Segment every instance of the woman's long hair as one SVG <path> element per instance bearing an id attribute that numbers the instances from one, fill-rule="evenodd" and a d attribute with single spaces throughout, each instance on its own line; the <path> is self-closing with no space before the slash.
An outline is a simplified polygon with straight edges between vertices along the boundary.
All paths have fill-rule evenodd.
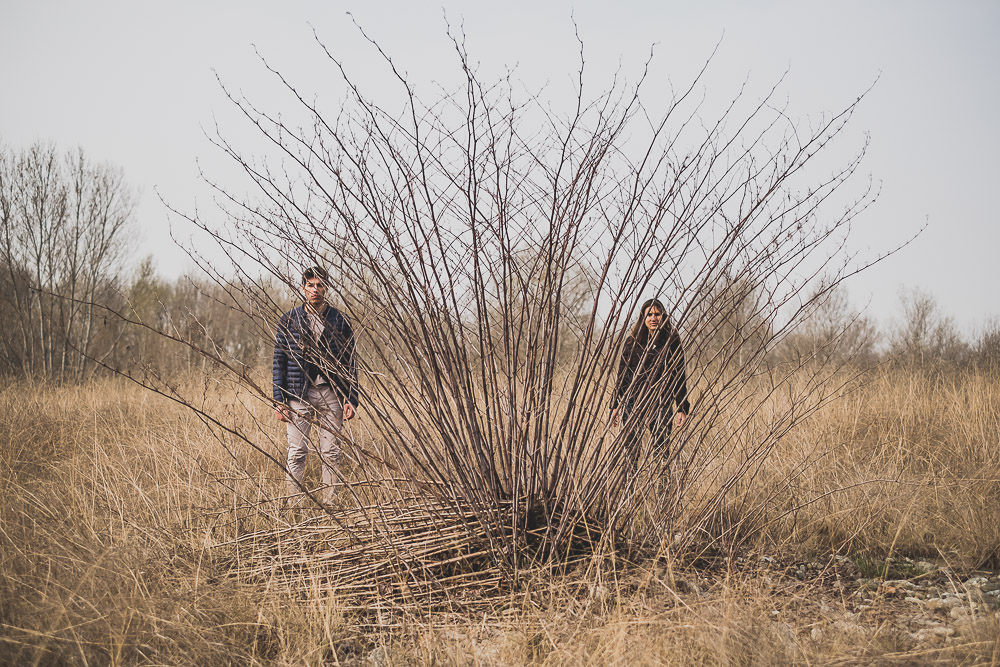
<path id="1" fill-rule="evenodd" d="M 660 326 L 656 333 L 658 339 L 665 343 L 674 335 L 673 327 L 666 310 L 662 303 L 658 299 L 654 298 L 645 301 L 640 309 L 637 321 L 633 326 L 627 342 L 644 346 L 649 343 L 650 332 L 644 321 L 647 312 L 650 307 L 655 307 L 662 313 L 662 317 Z"/>

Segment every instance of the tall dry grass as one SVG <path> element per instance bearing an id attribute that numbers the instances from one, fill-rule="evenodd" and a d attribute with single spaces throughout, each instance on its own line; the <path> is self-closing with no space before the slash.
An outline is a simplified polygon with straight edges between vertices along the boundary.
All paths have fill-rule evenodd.
<path id="1" fill-rule="evenodd" d="M 944 559 L 958 567 L 1000 568 L 1000 375 L 996 370 L 943 371 L 929 368 L 888 366 L 856 378 L 838 400 L 831 401 L 811 419 L 782 440 L 756 493 L 773 521 L 765 533 L 771 541 L 817 551 L 833 550 L 848 554 L 867 553 L 883 558 L 894 554 Z"/>
<path id="2" fill-rule="evenodd" d="M 218 408 L 230 408 L 240 428 L 258 430 L 259 452 L 203 424 L 193 412 L 119 381 L 106 380 L 78 388 L 9 383 L 0 394 L 0 662 L 15 664 L 691 664 L 859 663 L 934 660 L 961 662 L 995 662 L 1000 627 L 993 618 L 971 627 L 959 642 L 931 649 L 914 646 L 887 618 L 866 628 L 833 620 L 847 617 L 847 605 L 821 595 L 816 582 L 788 583 L 758 555 L 805 554 L 822 561 L 831 551 L 850 558 L 931 557 L 957 567 L 996 567 L 1000 537 L 995 516 L 1000 499 L 1000 378 L 984 372 L 938 373 L 896 368 L 869 373 L 786 436 L 750 484 L 736 490 L 743 502 L 725 507 L 728 525 L 745 528 L 730 554 L 690 563 L 691 552 L 624 563 L 614 551 L 582 557 L 562 571 L 527 572 L 517 588 L 483 586 L 476 603 L 440 611 L 418 605 L 392 606 L 392 595 L 367 610 L 332 592 L 335 575 L 303 577 L 291 587 L 279 556 L 273 570 L 246 577 L 238 541 L 257 534 L 306 534 L 331 527 L 332 517 L 315 512 L 296 525 L 274 509 L 283 474 L 265 455 L 281 457 L 280 425 L 267 421 L 266 406 L 240 403 L 235 391 L 190 381 L 186 389 Z"/>
<path id="3" fill-rule="evenodd" d="M 152 395 L 115 381 L 102 381 L 79 387 L 53 388 L 22 383 L 6 386 L 0 395 L 2 457 L 0 581 L 3 627 L 0 660 L 10 664 L 117 664 L 155 661 L 199 664 L 252 657 L 267 650 L 256 606 L 206 558 L 205 548 L 218 532 L 229 532 L 231 498 L 223 480 L 233 467 L 223 450 L 206 437 L 205 429 L 189 414 Z"/>

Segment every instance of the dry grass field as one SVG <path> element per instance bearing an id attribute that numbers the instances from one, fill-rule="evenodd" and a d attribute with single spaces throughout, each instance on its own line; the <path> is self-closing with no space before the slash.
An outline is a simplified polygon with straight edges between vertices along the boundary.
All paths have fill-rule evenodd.
<path id="1" fill-rule="evenodd" d="M 208 429 L 195 413 L 118 379 L 56 388 L 14 381 L 0 393 L 0 660 L 5 664 L 517 665 L 754 664 L 1000 664 L 1000 377 L 995 372 L 883 368 L 851 381 L 845 392 L 782 438 L 760 473 L 738 490 L 741 502 L 725 508 L 730 525 L 741 525 L 740 540 L 724 545 L 707 540 L 680 554 L 665 552 L 637 558 L 610 549 L 579 557 L 560 568 L 521 572 L 516 586 L 469 586 L 465 605 L 359 605 L 325 587 L 321 576 L 305 577 L 294 587 L 276 570 L 247 576 L 239 541 L 256 534 L 315 534 L 335 530 L 330 516 L 305 509 L 293 522 L 273 509 L 283 473 L 264 454 L 281 455 L 281 433 L 263 405 L 238 403 L 232 390 L 206 385 L 201 396 L 231 413 L 262 446 L 257 452 Z"/>

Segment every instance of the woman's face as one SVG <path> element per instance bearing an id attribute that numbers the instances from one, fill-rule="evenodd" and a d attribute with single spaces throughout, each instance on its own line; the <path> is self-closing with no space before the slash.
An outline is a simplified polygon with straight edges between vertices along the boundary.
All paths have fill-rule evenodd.
<path id="1" fill-rule="evenodd" d="M 651 333 L 654 333 L 660 326 L 664 313 L 655 305 L 651 305 L 646 310 L 644 317 L 644 323 Z"/>

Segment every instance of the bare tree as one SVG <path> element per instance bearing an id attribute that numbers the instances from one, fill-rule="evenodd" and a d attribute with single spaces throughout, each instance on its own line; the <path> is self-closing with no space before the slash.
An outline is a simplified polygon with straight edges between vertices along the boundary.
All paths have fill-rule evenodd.
<path id="1" fill-rule="evenodd" d="M 811 307 L 803 315 L 802 324 L 785 339 L 775 355 L 775 359 L 787 363 L 799 363 L 809 361 L 825 364 L 855 363 L 863 366 L 875 363 L 877 356 L 875 347 L 879 340 L 879 334 L 875 323 L 867 316 L 853 308 L 849 301 L 846 288 L 839 286 L 829 290 L 820 284 L 810 296 Z"/>
<path id="2" fill-rule="evenodd" d="M 87 374 L 91 357 L 105 357 L 113 347 L 113 340 L 95 348 L 97 305 L 112 303 L 117 293 L 119 275 L 132 240 L 131 216 L 134 200 L 120 170 L 109 166 L 91 164 L 80 149 L 61 156 L 53 146 L 37 144 L 21 152 L 0 149 L 0 256 L 5 286 L 3 297 L 5 343 L 3 363 L 9 371 L 62 379 L 80 378 Z"/>
<path id="3" fill-rule="evenodd" d="M 1000 363 L 1000 319 L 993 317 L 986 321 L 977 335 L 973 348 L 974 360 L 984 368 L 996 368 Z"/>
<path id="4" fill-rule="evenodd" d="M 967 351 L 967 346 L 961 338 L 952 318 L 942 313 L 940 307 L 932 295 L 917 288 L 900 291 L 901 317 L 895 322 L 890 334 L 888 352 L 891 357 L 905 363 L 915 363 L 933 365 L 941 363 L 958 363 Z"/>

